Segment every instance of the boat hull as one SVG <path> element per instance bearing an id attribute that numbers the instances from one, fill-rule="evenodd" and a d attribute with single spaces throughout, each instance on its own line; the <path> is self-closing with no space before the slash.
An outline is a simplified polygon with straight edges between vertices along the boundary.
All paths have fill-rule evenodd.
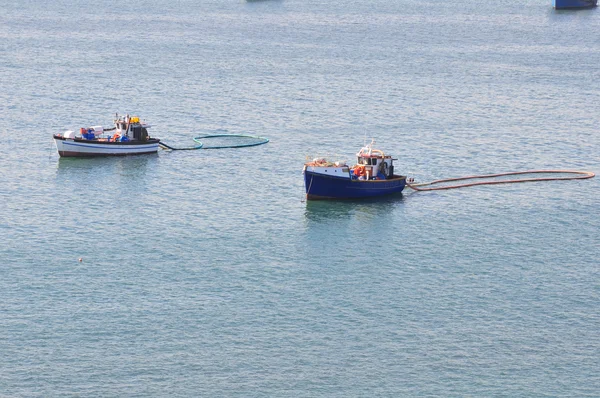
<path id="1" fill-rule="evenodd" d="M 355 199 L 376 197 L 400 193 L 404 189 L 406 182 L 406 177 L 394 175 L 394 178 L 383 180 L 360 180 L 347 178 L 343 177 L 329 176 L 305 170 L 304 174 L 306 194 L 307 200 Z"/>
<path id="2" fill-rule="evenodd" d="M 58 135 L 54 135 L 54 139 L 58 152 L 61 157 L 86 157 L 109 156 L 119 156 L 134 155 L 156 153 L 159 148 L 160 139 L 149 139 L 143 142 L 138 141 L 118 142 L 114 142 L 65 138 Z"/>
<path id="3" fill-rule="evenodd" d="M 597 0 L 553 0 L 553 7 L 556 9 L 572 9 L 589 8 L 597 6 Z"/>

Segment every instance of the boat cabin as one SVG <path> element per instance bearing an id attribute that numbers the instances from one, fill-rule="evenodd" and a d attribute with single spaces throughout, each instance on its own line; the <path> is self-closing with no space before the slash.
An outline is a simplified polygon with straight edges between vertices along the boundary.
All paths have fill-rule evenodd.
<path id="1" fill-rule="evenodd" d="M 141 122 L 139 117 L 126 115 L 124 116 L 120 116 L 116 113 L 114 122 L 115 124 L 115 135 L 119 135 L 122 141 L 147 141 L 149 136 L 147 129 L 151 125 Z"/>
<path id="2" fill-rule="evenodd" d="M 371 143 L 362 148 L 357 154 L 357 164 L 352 168 L 353 174 L 353 178 L 364 180 L 381 179 L 388 179 L 393 177 L 393 157 L 386 155 L 381 150 L 375 149 L 371 146 L 375 143 L 371 141 Z"/>

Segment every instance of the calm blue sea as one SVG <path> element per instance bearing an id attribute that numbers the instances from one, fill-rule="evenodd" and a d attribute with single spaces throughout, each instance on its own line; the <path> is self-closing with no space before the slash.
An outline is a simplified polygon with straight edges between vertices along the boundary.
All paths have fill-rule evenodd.
<path id="1" fill-rule="evenodd" d="M 398 158 L 395 170 L 421 181 L 469 175 L 535 169 L 573 169 L 600 172 L 600 9 L 554 12 L 550 0 L 499 1 L 385 0 L 362 1 L 114 0 L 1 1 L 0 7 L 0 397 L 367 397 L 600 396 L 600 179 L 489 186 L 428 193 L 406 191 L 401 197 L 369 202 L 304 202 L 302 166 L 307 156 L 336 153 L 351 161 L 366 139 Z M 110 126 L 114 112 L 136 114 L 153 125 L 149 133 L 176 147 L 193 145 L 193 136 L 214 133 L 259 134 L 272 140 L 266 145 L 242 149 L 184 151 L 115 159 L 58 159 L 51 134 L 93 125 Z"/>

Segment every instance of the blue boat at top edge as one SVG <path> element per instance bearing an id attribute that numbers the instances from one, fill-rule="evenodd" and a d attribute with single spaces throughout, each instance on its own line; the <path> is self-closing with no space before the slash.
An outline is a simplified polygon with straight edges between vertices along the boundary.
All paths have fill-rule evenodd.
<path id="1" fill-rule="evenodd" d="M 351 199 L 370 198 L 399 193 L 403 190 L 406 184 L 406 176 L 394 175 L 393 158 L 382 151 L 373 148 L 374 141 L 362 148 L 357 154 L 357 164 L 351 167 L 344 162 L 331 162 L 323 158 L 316 158 L 304 164 L 303 170 L 307 200 L 336 199 Z"/>
<path id="2" fill-rule="evenodd" d="M 591 8 L 597 6 L 597 0 L 553 0 L 553 7 L 556 9 L 572 9 Z"/>

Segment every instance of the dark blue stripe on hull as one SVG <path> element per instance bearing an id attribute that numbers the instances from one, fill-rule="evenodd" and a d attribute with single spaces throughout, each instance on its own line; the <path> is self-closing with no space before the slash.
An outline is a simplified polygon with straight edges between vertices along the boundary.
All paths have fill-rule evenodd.
<path id="1" fill-rule="evenodd" d="M 307 199 L 350 199 L 374 197 L 399 193 L 404 189 L 406 181 L 405 177 L 397 176 L 393 179 L 385 180 L 372 180 L 368 181 L 360 180 L 352 180 L 345 178 L 325 176 L 320 174 L 316 174 L 306 170 L 304 173 Z"/>
<path id="2" fill-rule="evenodd" d="M 553 0 L 553 7 L 556 9 L 569 9 L 588 8 L 597 6 L 597 0 Z"/>

